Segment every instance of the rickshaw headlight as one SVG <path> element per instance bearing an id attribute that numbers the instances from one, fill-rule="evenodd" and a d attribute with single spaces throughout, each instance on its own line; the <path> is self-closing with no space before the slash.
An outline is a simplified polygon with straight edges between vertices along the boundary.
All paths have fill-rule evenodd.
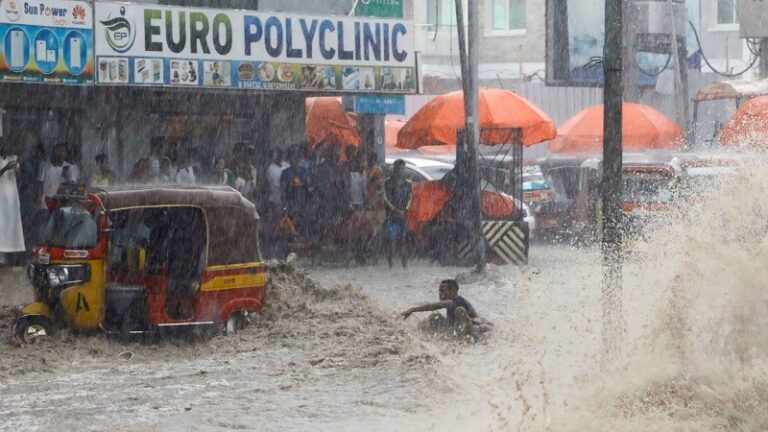
<path id="1" fill-rule="evenodd" d="M 69 271 L 67 267 L 61 267 L 56 271 L 56 275 L 59 281 L 63 284 L 69 281 L 69 275 L 70 277 Z"/>
<path id="2" fill-rule="evenodd" d="M 52 266 L 47 269 L 48 280 L 52 286 L 56 286 L 67 285 L 85 282 L 90 279 L 89 269 L 87 265 L 68 265 L 66 266 Z"/>

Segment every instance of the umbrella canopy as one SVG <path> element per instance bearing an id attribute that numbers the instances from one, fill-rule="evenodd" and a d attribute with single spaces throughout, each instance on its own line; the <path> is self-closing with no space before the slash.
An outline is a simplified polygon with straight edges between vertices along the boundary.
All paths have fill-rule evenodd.
<path id="1" fill-rule="evenodd" d="M 305 107 L 306 135 L 309 146 L 314 147 L 320 143 L 330 143 L 345 147 L 349 145 L 358 146 L 361 141 L 353 123 L 351 123 L 343 108 L 340 98 L 332 97 L 318 97 L 314 98 L 306 98 Z"/>
<path id="2" fill-rule="evenodd" d="M 647 105 L 625 102 L 623 106 L 622 136 L 624 150 L 668 149 L 679 149 L 683 143 L 683 132 L 681 128 L 664 115 Z M 549 144 L 549 150 L 558 153 L 592 153 L 602 151 L 603 139 L 603 104 L 584 109 L 570 119 L 558 129 L 558 137 Z"/>
<path id="3" fill-rule="evenodd" d="M 739 108 L 729 121 L 724 125 L 719 134 L 719 140 L 722 144 L 735 147 L 754 146 L 768 148 L 768 96 L 762 96 L 750 100 L 739 107 Z"/>
<path id="4" fill-rule="evenodd" d="M 422 235 L 424 224 L 435 219 L 453 197 L 453 190 L 442 180 L 435 180 L 413 183 L 411 206 L 406 215 L 407 226 L 409 231 L 414 231 L 418 236 Z M 499 219 L 513 216 L 517 210 L 516 206 L 511 198 L 498 192 L 483 190 L 481 196 L 481 202 L 482 214 L 486 217 Z"/>
<path id="5" fill-rule="evenodd" d="M 398 132 L 405 126 L 406 122 L 401 120 L 385 120 L 385 150 L 387 154 L 394 153 L 401 153 L 405 150 L 396 147 Z"/>
<path id="6" fill-rule="evenodd" d="M 522 140 L 524 145 L 531 145 L 555 138 L 556 128 L 550 117 L 525 98 L 511 91 L 492 88 L 481 88 L 479 92 L 479 124 L 481 128 L 522 128 L 523 132 Z M 456 145 L 457 130 L 465 126 L 463 91 L 456 91 L 434 98 L 417 112 L 399 132 L 397 146 L 406 149 L 415 149 L 423 146 L 440 145 Z M 491 145 L 508 143 L 508 131 L 485 132 L 482 144 Z"/>

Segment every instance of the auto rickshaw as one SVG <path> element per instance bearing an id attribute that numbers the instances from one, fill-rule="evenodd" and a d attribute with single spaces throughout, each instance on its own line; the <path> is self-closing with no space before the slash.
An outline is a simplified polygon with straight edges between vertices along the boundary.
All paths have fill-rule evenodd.
<path id="1" fill-rule="evenodd" d="M 653 225 L 663 220 L 667 212 L 671 207 L 675 196 L 674 192 L 681 173 L 679 161 L 666 155 L 627 154 L 624 158 L 622 170 L 623 176 L 623 188 L 622 209 L 624 216 L 624 224 L 627 234 L 631 237 L 642 236 L 646 230 L 653 229 Z M 575 198 L 575 211 L 578 230 L 585 239 L 596 239 L 600 231 L 601 218 L 600 183 L 602 175 L 602 162 L 598 157 L 583 161 L 578 176 L 579 188 Z"/>
<path id="2" fill-rule="evenodd" d="M 35 290 L 35 301 L 22 309 L 21 316 L 15 320 L 14 335 L 25 342 L 64 326 L 83 332 L 102 330 L 123 335 L 155 332 L 165 328 L 202 327 L 228 332 L 243 327 L 264 304 L 266 275 L 258 244 L 258 216 L 254 205 L 230 187 L 195 187 L 159 186 L 105 189 L 92 192 L 59 194 L 47 200 L 51 215 L 42 231 L 41 244 L 35 248 L 33 262 L 28 271 Z"/>

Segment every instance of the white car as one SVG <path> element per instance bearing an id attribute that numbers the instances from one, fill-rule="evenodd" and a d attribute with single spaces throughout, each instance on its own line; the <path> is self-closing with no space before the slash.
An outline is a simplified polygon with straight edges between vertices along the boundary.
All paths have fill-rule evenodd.
<path id="1" fill-rule="evenodd" d="M 415 183 L 425 181 L 440 180 L 454 168 L 453 164 L 433 159 L 416 157 L 387 157 L 385 160 L 385 169 L 389 175 L 396 160 L 401 158 L 405 163 L 405 177 Z M 485 190 L 493 191 L 508 197 L 512 200 L 518 208 L 522 208 L 524 213 L 523 220 L 528 223 L 529 229 L 531 233 L 536 229 L 536 220 L 528 205 L 504 193 L 499 191 L 492 185 L 484 181 L 481 187 Z"/>

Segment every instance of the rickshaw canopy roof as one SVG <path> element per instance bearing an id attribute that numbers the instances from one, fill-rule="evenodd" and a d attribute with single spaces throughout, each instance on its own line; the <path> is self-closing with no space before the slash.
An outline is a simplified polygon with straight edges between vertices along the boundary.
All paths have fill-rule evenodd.
<path id="1" fill-rule="evenodd" d="M 238 191 L 226 186 L 188 186 L 162 185 L 160 186 L 134 186 L 100 189 L 93 192 L 101 201 L 107 211 L 125 210 L 133 208 L 172 207 L 193 207 L 201 209 L 207 221 L 207 231 L 208 265 L 223 265 L 261 261 L 258 243 L 258 216 L 255 205 L 246 199 Z"/>
<path id="2" fill-rule="evenodd" d="M 199 207 L 205 211 L 212 208 L 227 207 L 233 207 L 238 208 L 258 219 L 255 205 L 246 199 L 235 189 L 225 186 L 189 186 L 164 185 L 160 186 L 130 186 L 99 189 L 93 192 L 102 202 L 106 210 L 114 210 L 126 208 L 143 207 L 182 206 Z"/>
<path id="3" fill-rule="evenodd" d="M 768 79 L 751 81 L 743 80 L 727 81 L 713 82 L 703 87 L 693 96 L 693 101 L 697 102 L 730 99 L 746 99 L 768 94 Z"/>

